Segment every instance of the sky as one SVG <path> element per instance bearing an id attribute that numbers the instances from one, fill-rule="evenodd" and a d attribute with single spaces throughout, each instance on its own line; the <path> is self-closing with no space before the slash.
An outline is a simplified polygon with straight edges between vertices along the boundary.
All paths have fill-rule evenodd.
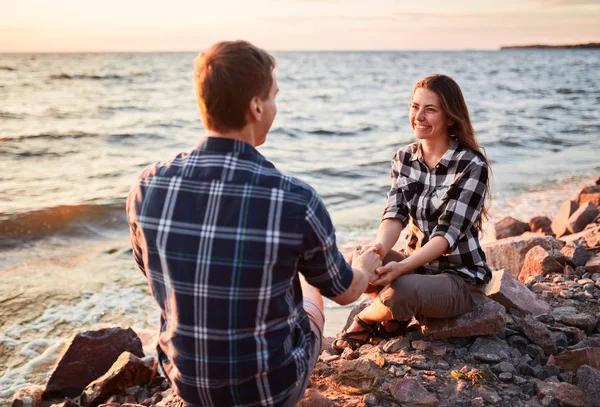
<path id="1" fill-rule="evenodd" d="M 545 44 L 564 44 L 600 42 L 600 0 L 294 0 L 143 0 L 0 0 L 0 52 L 199 51 L 220 40 L 246 39 L 270 51 L 287 50 L 437 50 L 496 49 L 504 45 Z"/>

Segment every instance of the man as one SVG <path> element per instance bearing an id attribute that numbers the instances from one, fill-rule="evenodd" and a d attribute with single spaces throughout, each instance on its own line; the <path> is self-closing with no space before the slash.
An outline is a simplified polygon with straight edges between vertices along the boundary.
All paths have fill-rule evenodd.
<path id="1" fill-rule="evenodd" d="M 187 406 L 293 406 L 301 398 L 320 351 L 324 319 L 321 293 L 342 305 L 355 301 L 375 277 L 374 271 L 381 263 L 374 249 L 355 254 L 351 268 L 336 247 L 334 229 L 327 211 L 315 191 L 302 181 L 282 174 L 254 148 L 263 144 L 276 114 L 275 97 L 278 91 L 273 56 L 243 41 L 217 43 L 195 60 L 195 87 L 202 119 L 208 135 L 188 154 L 181 154 L 170 161 L 151 165 L 144 170 L 126 200 L 135 262 L 148 279 L 151 291 L 161 310 L 161 326 L 157 348 L 160 365 Z"/>

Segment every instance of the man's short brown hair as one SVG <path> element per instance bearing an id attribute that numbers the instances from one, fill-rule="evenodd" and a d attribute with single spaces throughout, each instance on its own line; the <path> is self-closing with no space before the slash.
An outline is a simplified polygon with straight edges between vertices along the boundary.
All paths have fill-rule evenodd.
<path id="1" fill-rule="evenodd" d="M 247 124 L 246 117 L 250 101 L 257 96 L 263 99 L 267 99 L 273 82 L 272 73 L 276 66 L 275 59 L 267 52 L 245 41 L 238 40 L 217 43 L 198 56 L 194 62 L 195 70 L 195 88 L 199 106 L 205 127 L 212 131 L 225 132 L 229 130 L 239 130 Z"/>

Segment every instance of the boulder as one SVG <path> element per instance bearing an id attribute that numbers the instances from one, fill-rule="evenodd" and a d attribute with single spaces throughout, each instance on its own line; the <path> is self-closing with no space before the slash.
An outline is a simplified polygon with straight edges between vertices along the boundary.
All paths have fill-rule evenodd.
<path id="1" fill-rule="evenodd" d="M 568 235 L 561 238 L 564 242 L 568 243 L 573 242 L 577 243 L 578 242 L 584 243 L 589 248 L 595 248 L 600 246 L 600 226 L 591 226 L 586 229 L 578 233 L 572 235 Z"/>
<path id="2" fill-rule="evenodd" d="M 334 383 L 334 387 L 338 387 L 348 394 L 361 394 L 363 388 L 371 386 L 373 380 L 377 378 L 381 375 L 380 369 L 373 361 L 358 359 L 357 360 L 345 361 L 339 365 L 337 371 L 327 378 Z"/>
<path id="3" fill-rule="evenodd" d="M 478 305 L 474 310 L 455 318 L 445 319 L 436 319 L 428 318 L 422 326 L 423 333 L 427 339 L 442 339 L 454 337 L 465 337 L 479 335 L 491 335 L 501 333 L 506 326 L 505 317 L 505 308 L 501 305 L 493 301 L 489 300 Z"/>
<path id="4" fill-rule="evenodd" d="M 503 269 L 507 270 L 517 279 L 524 263 L 527 252 L 533 247 L 539 245 L 549 251 L 556 249 L 560 250 L 565 244 L 559 240 L 550 236 L 537 236 L 535 237 L 514 237 L 491 242 L 483 245 L 482 247 L 486 255 L 486 260 L 489 266 L 499 269 Z"/>
<path id="5" fill-rule="evenodd" d="M 600 255 L 597 254 L 597 255 L 588 260 L 585 265 L 586 272 L 593 273 L 600 273 Z"/>
<path id="6" fill-rule="evenodd" d="M 493 224 L 495 225 L 492 229 L 492 238 L 498 239 L 502 239 L 515 236 L 518 236 L 525 232 L 530 230 L 529 224 L 520 221 L 509 216 L 508 216 Z"/>
<path id="7" fill-rule="evenodd" d="M 568 226 L 567 228 L 570 233 L 577 233 L 581 231 L 597 217 L 600 213 L 598 207 L 591 202 L 587 202 L 581 205 L 568 219 Z"/>
<path id="8" fill-rule="evenodd" d="M 296 404 L 296 407 L 334 407 L 335 405 L 333 402 L 321 394 L 318 390 L 314 389 L 307 389 L 304 394 L 303 398 Z"/>
<path id="9" fill-rule="evenodd" d="M 587 186 L 582 189 L 578 195 L 576 199 L 577 204 L 581 205 L 585 203 L 590 202 L 597 206 L 600 206 L 600 185 L 593 186 Z"/>
<path id="10" fill-rule="evenodd" d="M 585 407 L 585 402 L 584 395 L 580 388 L 574 385 L 566 383 L 560 383 L 554 392 L 553 398 L 557 401 L 560 406 L 567 407 Z"/>
<path id="11" fill-rule="evenodd" d="M 577 210 L 578 204 L 570 200 L 563 203 L 559 211 L 551 225 L 551 228 L 556 237 L 560 237 L 569 233 L 568 229 L 569 221 L 570 216 Z"/>
<path id="12" fill-rule="evenodd" d="M 600 371 L 589 366 L 584 366 L 578 367 L 577 374 L 577 385 L 582 391 L 587 405 L 593 407 L 600 407 Z"/>
<path id="13" fill-rule="evenodd" d="M 569 258 L 571 262 L 576 266 L 574 267 L 584 266 L 589 259 L 590 255 L 584 246 L 574 242 L 572 242 L 565 245 L 560 251 L 564 255 Z"/>
<path id="14" fill-rule="evenodd" d="M 64 347 L 52 372 L 45 387 L 44 398 L 73 397 L 79 395 L 88 384 L 105 373 L 123 352 L 129 352 L 139 357 L 144 357 L 141 340 L 132 329 L 112 328 L 98 330 L 82 332 L 74 335 Z"/>
<path id="15" fill-rule="evenodd" d="M 496 336 L 490 336 L 478 337 L 473 343 L 469 349 L 469 353 L 472 355 L 476 355 L 491 354 L 498 356 L 502 360 L 510 360 L 512 348 L 507 342 L 500 339 Z"/>
<path id="16" fill-rule="evenodd" d="M 487 285 L 485 291 L 486 295 L 491 299 L 499 303 L 508 309 L 515 308 L 535 316 L 548 313 L 550 309 L 549 304 L 542 300 L 537 298 L 537 296 L 524 285 L 518 281 L 506 270 L 492 271 L 492 279 Z"/>
<path id="17" fill-rule="evenodd" d="M 575 371 L 581 366 L 588 365 L 596 369 L 600 369 L 600 347 L 590 347 L 588 348 L 584 348 L 564 351 L 557 355 L 555 355 L 548 359 L 548 364 L 554 364 L 566 369 Z"/>
<path id="18" fill-rule="evenodd" d="M 88 385 L 81 395 L 81 402 L 84 407 L 96 407 L 103 402 L 109 397 L 122 391 L 134 386 L 148 384 L 154 374 L 153 367 L 148 365 L 138 357 L 128 352 L 123 352 L 106 373 Z"/>
<path id="19" fill-rule="evenodd" d="M 19 390 L 13 395 L 13 399 L 10 407 L 40 407 L 43 405 L 43 401 L 42 397 L 44 388 L 40 386 L 32 386 L 30 387 L 26 387 Z M 4 389 L 0 389 L 3 391 Z"/>
<path id="20" fill-rule="evenodd" d="M 531 316 L 527 316 L 520 321 L 519 325 L 524 335 L 530 340 L 542 348 L 546 355 L 554 355 L 558 351 L 555 338 L 551 331 L 547 328 L 545 324 L 537 320 Z"/>
<path id="21" fill-rule="evenodd" d="M 593 315 L 585 313 L 579 313 L 576 308 L 572 307 L 559 307 L 552 310 L 551 315 L 557 322 L 567 325 L 576 327 L 581 329 L 587 332 L 587 333 L 591 333 L 595 327 L 597 323 L 597 317 Z"/>
<path id="22" fill-rule="evenodd" d="M 542 233 L 546 235 L 553 233 L 551 228 L 552 220 L 545 216 L 537 216 L 529 219 L 529 227 L 532 233 Z"/>
<path id="23" fill-rule="evenodd" d="M 413 406 L 436 406 L 439 404 L 439 400 L 431 393 L 430 393 L 414 379 L 396 379 L 389 383 L 389 389 L 395 400 L 402 404 L 407 404 Z"/>
<path id="24" fill-rule="evenodd" d="M 529 276 L 534 276 L 539 275 L 543 276 L 554 273 L 561 273 L 564 268 L 553 256 L 552 253 L 541 246 L 535 246 L 527 252 L 524 263 L 518 278 L 520 282 L 525 282 Z"/>

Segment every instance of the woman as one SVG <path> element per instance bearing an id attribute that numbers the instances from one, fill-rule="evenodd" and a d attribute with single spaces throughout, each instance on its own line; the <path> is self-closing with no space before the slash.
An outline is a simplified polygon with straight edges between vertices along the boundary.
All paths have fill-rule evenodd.
<path id="1" fill-rule="evenodd" d="M 332 346 L 337 349 L 348 347 L 355 349 L 375 336 L 387 338 L 400 334 L 415 315 L 418 319 L 455 317 L 472 310 L 483 294 L 481 288 L 491 279 L 491 272 L 485 261 L 485 255 L 479 244 L 478 233 L 487 214 L 485 203 L 489 183 L 488 179 L 489 165 L 476 140 L 466 104 L 459 85 L 446 75 L 432 75 L 416 82 L 410 104 L 410 123 L 418 142 L 398 150 L 392 161 L 392 185 L 387 197 L 386 207 L 378 230 L 376 243 L 369 247 L 377 250 L 385 264 L 377 270 L 379 276 L 369 288 L 368 293 L 374 297 L 374 302 L 360 312 L 346 331 L 339 334 Z M 409 227 L 404 254 L 391 250 L 404 227 Z"/>

